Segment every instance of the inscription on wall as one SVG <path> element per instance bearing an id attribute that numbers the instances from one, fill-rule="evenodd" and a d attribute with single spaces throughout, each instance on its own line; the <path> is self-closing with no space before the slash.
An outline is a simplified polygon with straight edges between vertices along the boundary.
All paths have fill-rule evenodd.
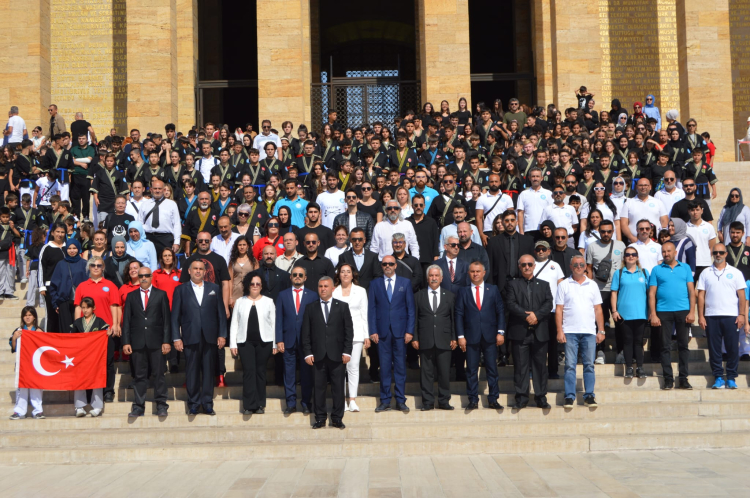
<path id="1" fill-rule="evenodd" d="M 644 104 L 646 95 L 654 94 L 663 113 L 672 108 L 679 108 L 679 83 L 675 0 L 599 0 L 599 21 L 602 58 L 602 88 L 597 100 L 608 110 L 612 99 L 619 99 L 622 105 L 632 115 L 634 102 L 638 101 Z"/>
<path id="2" fill-rule="evenodd" d="M 729 0 L 730 47 L 732 76 L 732 85 L 734 116 L 735 138 L 744 138 L 747 132 L 746 120 L 750 114 L 750 0 Z"/>
<path id="3" fill-rule="evenodd" d="M 127 71 L 126 20 L 126 0 L 77 0 L 73 3 L 60 0 L 51 0 L 51 97 L 68 123 L 72 121 L 76 112 L 82 112 L 86 120 L 90 122 L 100 137 L 106 136 L 112 127 L 116 127 L 121 135 L 126 132 Z"/>

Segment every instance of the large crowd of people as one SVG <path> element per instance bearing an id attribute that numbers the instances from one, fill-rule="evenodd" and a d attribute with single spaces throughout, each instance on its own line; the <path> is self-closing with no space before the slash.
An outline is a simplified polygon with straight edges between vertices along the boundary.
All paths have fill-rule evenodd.
<path id="1" fill-rule="evenodd" d="M 342 124 L 333 108 L 321 125 L 261 122 L 261 132 L 210 123 L 188 130 L 133 130 L 123 139 L 114 128 L 102 140 L 80 112 L 69 127 L 51 104 L 49 126 L 35 128 L 31 139 L 15 107 L 0 160 L 0 298 L 14 299 L 16 281 L 29 282 L 21 324 L 10 339 L 13 348 L 24 330 L 38 330 L 36 306 L 46 306 L 45 331 L 80 333 L 108 330 L 107 385 L 90 394 L 76 393 L 75 416 L 98 416 L 115 395 L 115 362 L 129 362 L 135 395 L 130 417 L 143 416 L 150 374 L 158 416 L 168 415 L 166 375 L 185 370 L 189 414 L 213 414 L 213 389 L 224 386 L 228 356 L 242 362 L 242 410 L 246 415 L 265 412 L 268 364 L 285 391 L 286 413 L 314 413 L 314 429 L 326 426 L 326 387 L 332 385 L 331 426 L 343 428 L 343 413 L 360 411 L 356 401 L 360 382 L 380 382 L 378 411 L 409 411 L 405 388 L 408 369 L 420 369 L 421 410 L 452 410 L 450 380 L 466 382 L 467 410 L 480 408 L 479 369 L 484 368 L 488 385 L 486 408 L 501 410 L 498 366 L 514 366 L 515 407 L 527 407 L 533 381 L 535 405 L 547 410 L 547 379 L 557 379 L 563 362 L 566 410 L 576 405 L 576 363 L 583 363 L 584 405 L 596 406 L 594 364 L 622 363 L 625 378 L 647 376 L 644 362 L 661 363 L 664 389 L 690 389 L 688 347 L 693 322 L 706 330 L 715 388 L 735 388 L 739 360 L 750 360 L 746 283 L 750 277 L 750 210 L 735 187 L 715 224 L 709 207 L 716 202 L 715 147 L 693 118 L 680 124 L 677 111 L 669 110 L 663 123 L 653 95 L 627 111 L 614 99 L 610 110 L 598 110 L 593 95 L 582 86 L 576 93 L 578 108 L 529 107 L 512 98 L 506 112 L 500 99 L 471 111 L 463 97 L 454 111 L 445 100 L 436 108 L 429 102 L 392 123 Z M 35 418 L 44 417 L 40 392 L 19 389 L 14 419 L 25 417 L 29 401 Z M 670 357 L 677 350 L 680 369 L 675 380 Z M 604 342 L 608 328 L 613 328 L 614 343 Z M 367 377 L 359 362 L 368 357 Z"/>

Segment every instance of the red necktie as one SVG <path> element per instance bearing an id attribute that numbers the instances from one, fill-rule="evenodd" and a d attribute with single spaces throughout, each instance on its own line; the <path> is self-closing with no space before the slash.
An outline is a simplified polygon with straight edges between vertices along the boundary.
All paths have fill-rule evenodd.
<path id="1" fill-rule="evenodd" d="M 141 291 L 145 293 L 144 302 L 144 310 L 145 310 L 148 304 L 148 294 L 150 289 L 141 289 Z"/>
<path id="2" fill-rule="evenodd" d="M 301 293 L 302 289 L 294 289 L 295 293 L 296 293 L 295 298 L 295 302 L 297 315 L 299 313 L 300 305 L 300 291 Z"/>
<path id="3" fill-rule="evenodd" d="M 475 286 L 476 292 L 476 302 L 478 310 L 481 311 L 481 304 L 480 297 L 479 286 Z"/>
<path id="4" fill-rule="evenodd" d="M 449 269 L 451 282 L 453 282 L 455 277 L 455 273 L 452 259 L 449 263 L 450 263 L 450 267 Z"/>

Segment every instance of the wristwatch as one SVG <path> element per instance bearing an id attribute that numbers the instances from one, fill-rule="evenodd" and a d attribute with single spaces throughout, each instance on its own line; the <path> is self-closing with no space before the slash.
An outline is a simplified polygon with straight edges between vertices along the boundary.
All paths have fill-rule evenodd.
<path id="1" fill-rule="evenodd" d="M 598 334 L 605 334 L 605 331 L 601 330 L 603 331 L 599 331 Z"/>

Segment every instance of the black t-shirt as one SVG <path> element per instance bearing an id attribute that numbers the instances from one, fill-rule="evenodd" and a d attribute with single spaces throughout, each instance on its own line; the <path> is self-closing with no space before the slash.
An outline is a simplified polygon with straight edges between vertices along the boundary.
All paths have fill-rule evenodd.
<path id="1" fill-rule="evenodd" d="M 136 220 L 132 215 L 126 213 L 121 215 L 115 214 L 109 214 L 106 219 L 104 227 L 107 233 L 107 241 L 109 245 L 113 237 L 116 236 L 122 236 L 127 240 L 129 240 L 128 227 L 129 223 Z"/>
<path id="2" fill-rule="evenodd" d="M 204 262 L 206 269 L 204 280 L 213 283 L 220 285 L 222 281 L 229 281 L 230 277 L 225 259 L 217 254 L 212 252 L 205 254 L 200 254 L 196 252 L 191 257 L 187 259 L 182 267 L 182 272 L 180 280 L 182 283 L 190 281 L 190 276 L 188 270 L 191 263 L 196 260 L 200 260 Z"/>
<path id="3" fill-rule="evenodd" d="M 466 111 L 459 111 L 455 112 L 456 117 L 458 117 L 459 122 L 459 126 L 463 126 L 467 124 L 469 121 L 470 116 L 471 118 L 471 114 L 468 110 Z M 456 133 L 462 135 L 463 135 L 463 129 L 459 133 L 457 129 Z"/>
<path id="4" fill-rule="evenodd" d="M 76 120 L 71 123 L 70 129 L 71 135 L 71 139 L 72 143 L 76 145 L 78 144 L 77 140 L 80 135 L 88 135 L 88 128 L 91 126 L 90 123 L 84 120 Z"/>
<path id="5" fill-rule="evenodd" d="M 0 207 L 4 207 L 5 205 L 5 192 L 10 192 L 10 185 L 9 181 L 7 177 L 3 178 L 0 178 Z"/>
<path id="6" fill-rule="evenodd" d="M 33 246 L 29 247 L 26 251 L 26 255 L 27 259 L 31 261 L 30 267 L 30 271 L 38 270 L 39 262 L 39 254 L 43 245 L 39 245 L 37 246 Z"/>
<path id="7" fill-rule="evenodd" d="M 357 206 L 357 210 L 365 213 L 371 216 L 374 222 L 377 222 L 377 213 L 383 213 L 383 208 L 382 203 L 377 199 L 376 202 L 369 206 L 367 206 L 359 202 Z"/>
<path id="8" fill-rule="evenodd" d="M 335 240 L 333 231 L 327 227 L 321 224 L 322 225 L 312 228 L 306 226 L 302 228 L 296 228 L 292 231 L 296 234 L 299 244 L 299 248 L 304 252 L 304 237 L 309 233 L 313 233 L 317 234 L 320 242 L 318 253 L 322 255 L 329 248 L 335 246 Z"/>
<path id="9" fill-rule="evenodd" d="M 682 199 L 673 205 L 670 215 L 670 218 L 679 218 L 686 222 L 690 220 L 688 209 L 688 203 L 691 202 L 686 199 Z M 701 199 L 695 198 L 701 205 L 703 209 L 702 220 L 711 223 L 713 219 L 710 208 L 703 198 Z"/>

